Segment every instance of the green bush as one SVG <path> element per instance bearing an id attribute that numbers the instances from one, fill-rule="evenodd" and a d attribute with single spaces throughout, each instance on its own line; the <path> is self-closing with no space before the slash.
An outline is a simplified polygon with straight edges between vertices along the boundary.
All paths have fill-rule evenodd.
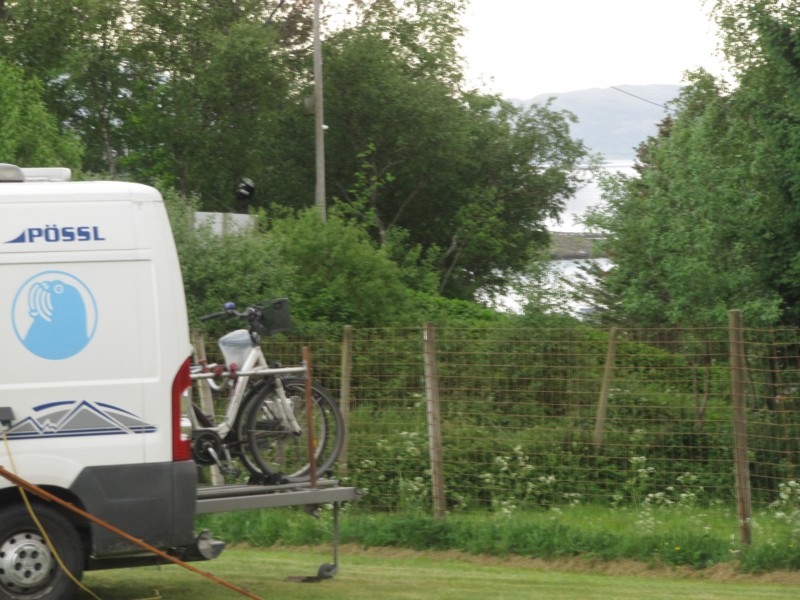
<path id="1" fill-rule="evenodd" d="M 403 284 L 400 269 L 384 252 L 375 249 L 366 234 L 356 227 L 333 215 L 324 224 L 316 210 L 311 209 L 294 216 L 287 216 L 272 220 L 269 234 L 277 245 L 281 258 L 294 271 L 289 295 L 295 299 L 296 313 L 302 322 L 323 322 L 339 326 L 347 324 L 364 327 L 393 324 L 416 323 L 416 317 L 410 310 L 412 296 L 410 290 Z"/>
<path id="2" fill-rule="evenodd" d="M 161 189 L 170 218 L 181 265 L 188 312 L 192 326 L 199 327 L 198 316 L 220 311 L 225 303 L 231 301 L 242 307 L 252 303 L 280 297 L 289 297 L 295 269 L 281 258 L 279 247 L 271 237 L 266 235 L 258 229 L 236 231 L 220 235 L 215 235 L 208 226 L 195 227 L 194 214 L 197 207 L 196 198 L 185 198 L 171 188 Z M 211 322 L 203 326 L 216 333 L 220 333 L 231 324 Z"/>

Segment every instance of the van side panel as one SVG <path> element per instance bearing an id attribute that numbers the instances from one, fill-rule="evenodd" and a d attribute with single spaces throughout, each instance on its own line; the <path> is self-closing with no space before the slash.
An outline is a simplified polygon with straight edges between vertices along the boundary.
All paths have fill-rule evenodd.
<path id="1" fill-rule="evenodd" d="M 38 485 L 72 490 L 89 511 L 160 547 L 183 544 L 192 539 L 197 475 L 193 461 L 172 463 L 172 382 L 191 351 L 181 273 L 166 210 L 156 189 L 122 182 L 0 183 L 0 365 L 0 407 L 10 407 L 15 418 L 6 433 L 19 476 Z M 127 552 L 121 539 L 96 529 L 93 547 L 98 554 Z M 8 464 L 6 448 L 0 443 L 0 464 Z M 0 489 L 11 484 L 0 478 Z"/>
<path id="2" fill-rule="evenodd" d="M 61 254 L 59 262 L 2 265 L 2 279 L 14 294 L 10 305 L 11 323 L 0 333 L 9 343 L 1 344 L 0 360 L 7 368 L 0 390 L 12 400 L 17 422 L 7 433 L 15 454 L 40 453 L 44 445 L 57 444 L 59 454 L 69 456 L 84 466 L 144 462 L 147 437 L 157 432 L 157 426 L 146 421 L 145 406 L 148 398 L 159 397 L 167 410 L 170 400 L 169 383 L 158 362 L 160 352 L 153 344 L 159 340 L 156 307 L 151 299 L 155 294 L 152 260 L 127 254 L 114 260 L 66 262 Z"/>

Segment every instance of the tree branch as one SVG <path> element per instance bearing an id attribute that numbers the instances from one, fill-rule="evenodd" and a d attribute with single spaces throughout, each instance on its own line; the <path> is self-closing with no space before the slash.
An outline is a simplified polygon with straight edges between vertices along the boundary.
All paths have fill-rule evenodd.
<path id="1" fill-rule="evenodd" d="M 277 12 L 284 4 L 285 0 L 279 0 L 279 1 L 267 18 L 264 23 L 264 26 L 268 26 L 272 21 Z"/>

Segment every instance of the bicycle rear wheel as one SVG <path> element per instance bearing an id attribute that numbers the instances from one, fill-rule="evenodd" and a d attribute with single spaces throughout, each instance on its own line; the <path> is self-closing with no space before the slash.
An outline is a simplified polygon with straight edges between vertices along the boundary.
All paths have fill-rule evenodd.
<path id="1" fill-rule="evenodd" d="M 248 444 L 245 450 L 264 475 L 281 474 L 291 482 L 307 481 L 310 477 L 309 444 L 305 389 L 306 381 L 298 378 L 284 378 L 282 384 L 295 418 L 302 430 L 300 434 L 294 434 L 282 423 L 277 410 L 279 399 L 275 383 L 264 386 L 255 396 L 249 408 L 245 428 Z M 344 420 L 337 404 L 329 392 L 319 384 L 312 382 L 312 410 L 313 430 L 311 435 L 315 448 L 316 473 L 321 477 L 328 476 L 343 447 L 345 436 Z"/>
<path id="2" fill-rule="evenodd" d="M 268 382 L 263 380 L 252 387 L 248 389 L 241 406 L 234 421 L 234 425 L 232 430 L 226 440 L 229 444 L 229 449 L 232 453 L 244 466 L 251 476 L 258 477 L 263 475 L 261 467 L 255 462 L 249 449 L 249 442 L 247 432 L 247 425 L 248 417 L 253 407 L 258 401 L 257 399 L 269 386 Z"/>

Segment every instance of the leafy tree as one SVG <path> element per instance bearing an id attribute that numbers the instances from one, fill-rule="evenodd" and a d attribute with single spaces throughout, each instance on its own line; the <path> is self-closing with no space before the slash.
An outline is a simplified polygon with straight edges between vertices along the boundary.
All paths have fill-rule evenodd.
<path id="1" fill-rule="evenodd" d="M 677 117 L 663 122 L 660 136 L 639 148 L 639 176 L 607 190 L 607 206 L 596 213 L 589 223 L 612 234 L 605 246 L 617 266 L 603 279 L 617 300 L 618 318 L 644 326 L 725 324 L 728 308 L 744 309 L 751 318 L 762 323 L 774 320 L 777 313 L 776 297 L 763 280 L 755 257 L 746 242 L 749 232 L 740 225 L 752 220 L 752 204 L 743 198 L 757 196 L 757 190 L 733 183 L 740 180 L 737 159 L 748 151 L 730 104 L 708 75 L 699 75 L 683 92 L 677 103 Z"/>
<path id="2" fill-rule="evenodd" d="M 241 177 L 247 176 L 257 181 L 261 190 L 281 163 L 280 118 L 289 101 L 294 109 L 301 102 L 289 100 L 296 75 L 297 52 L 301 51 L 310 31 L 309 2 L 200 2 L 185 0 L 140 0 L 137 4 L 135 35 L 131 70 L 136 73 L 137 118 L 126 123 L 130 147 L 124 166 L 140 177 L 167 178 L 184 193 L 199 192 L 204 207 L 216 210 L 236 209 L 247 211 L 245 206 L 234 206 L 233 189 Z"/>
<path id="3" fill-rule="evenodd" d="M 518 108 L 498 98 L 460 89 L 460 71 L 446 60 L 434 60 L 429 48 L 417 56 L 417 46 L 407 40 L 426 36 L 420 30 L 415 38 L 408 33 L 414 19 L 398 24 L 392 11 L 364 27 L 345 31 L 326 44 L 326 100 L 328 188 L 339 203 L 347 203 L 369 229 L 378 246 L 382 245 L 395 227 L 407 232 L 409 242 L 438 257 L 441 294 L 472 300 L 479 289 L 490 294 L 504 288 L 512 274 L 520 272 L 548 241 L 544 220 L 557 215 L 578 184 L 574 169 L 586 153 L 581 144 L 569 138 L 569 115 L 552 111 L 545 107 Z M 446 45 L 439 58 L 451 56 Z"/>
<path id="4" fill-rule="evenodd" d="M 84 168 L 91 171 L 105 171 L 117 176 L 117 157 L 123 149 L 118 128 L 131 107 L 129 90 L 130 74 L 126 69 L 126 45 L 130 42 L 126 18 L 133 0 L 83 0 L 67 3 L 33 0 L 24 2 L 7 1 L 5 17 L 0 20 L 0 28 L 6 40 L 2 55 L 25 69 L 26 75 L 43 81 L 45 102 L 58 119 L 60 126 L 80 136 L 86 148 L 83 160 Z"/>
<path id="5" fill-rule="evenodd" d="M 797 37 L 800 19 L 792 7 L 776 0 L 715 3 L 715 14 L 725 35 L 723 45 L 737 82 L 731 89 L 702 71 L 691 75 L 689 82 L 675 106 L 675 114 L 664 122 L 658 137 L 649 140 L 639 149 L 639 179 L 615 183 L 607 196 L 609 207 L 594 214 L 589 223 L 608 233 L 607 249 L 617 267 L 604 278 L 610 317 L 637 324 L 698 325 L 725 323 L 726 309 L 741 308 L 749 324 L 800 323 L 800 245 L 796 233 L 800 224 L 800 148 L 798 91 L 800 84 L 800 44 Z"/>
<path id="6" fill-rule="evenodd" d="M 299 210 L 311 205 L 314 175 L 313 126 L 303 107 L 311 85 L 311 0 L 78 0 L 72 4 L 9 0 L 0 21 L 6 45 L 2 54 L 42 81 L 59 126 L 77 133 L 86 145 L 84 168 L 143 181 L 157 181 L 186 195 L 197 194 L 204 209 L 245 211 L 275 204 Z M 342 214 L 366 228 L 375 246 L 402 264 L 401 273 L 416 290 L 430 290 L 434 264 L 440 294 L 465 299 L 502 290 L 548 242 L 543 220 L 557 215 L 577 184 L 574 168 L 586 151 L 568 136 L 569 115 L 538 106 L 524 109 L 465 87 L 457 42 L 463 32 L 458 17 L 466 4 L 461 0 L 419 2 L 363 1 L 350 3 L 355 23 L 328 35 L 325 42 L 328 188 Z M 254 204 L 236 203 L 232 191 L 243 175 L 255 180 L 259 191 Z M 415 268 L 421 281 L 412 282 Z"/>
<path id="7" fill-rule="evenodd" d="M 755 196 L 753 216 L 749 222 L 752 235 L 749 241 L 758 260 L 758 267 L 765 279 L 781 300 L 782 322 L 795 325 L 800 323 L 800 241 L 796 235 L 800 224 L 800 100 L 797 95 L 800 90 L 800 15 L 792 4 L 773 0 L 751 1 L 742 3 L 717 1 L 715 12 L 718 22 L 725 33 L 725 50 L 727 58 L 735 67 L 739 84 L 732 95 L 736 102 L 740 119 L 739 127 L 745 132 L 749 153 L 745 154 L 746 180 L 759 193 Z M 745 43 L 749 39 L 752 48 Z"/>
<path id="8" fill-rule="evenodd" d="M 171 181 L 185 193 L 202 190 L 205 204 L 230 209 L 234 185 L 244 173 L 258 178 L 265 168 L 273 168 L 281 144 L 274 140 L 276 106 L 286 102 L 288 87 L 297 73 L 298 52 L 303 55 L 310 32 L 310 0 L 264 2 L 259 0 L 217 2 L 180 0 L 78 0 L 72 3 L 8 0 L 0 24 L 5 42 L 2 55 L 45 83 L 47 103 L 62 125 L 78 133 L 86 144 L 85 169 L 144 180 Z"/>
<path id="9" fill-rule="evenodd" d="M 73 168 L 79 168 L 82 148 L 78 140 L 72 135 L 60 133 L 55 117 L 49 112 L 43 99 L 43 87 L 35 80 L 25 80 L 22 70 L 0 59 L 0 129 L 4 133 L 0 138 L 0 162 L 14 163 L 23 166 L 63 166 Z"/>

